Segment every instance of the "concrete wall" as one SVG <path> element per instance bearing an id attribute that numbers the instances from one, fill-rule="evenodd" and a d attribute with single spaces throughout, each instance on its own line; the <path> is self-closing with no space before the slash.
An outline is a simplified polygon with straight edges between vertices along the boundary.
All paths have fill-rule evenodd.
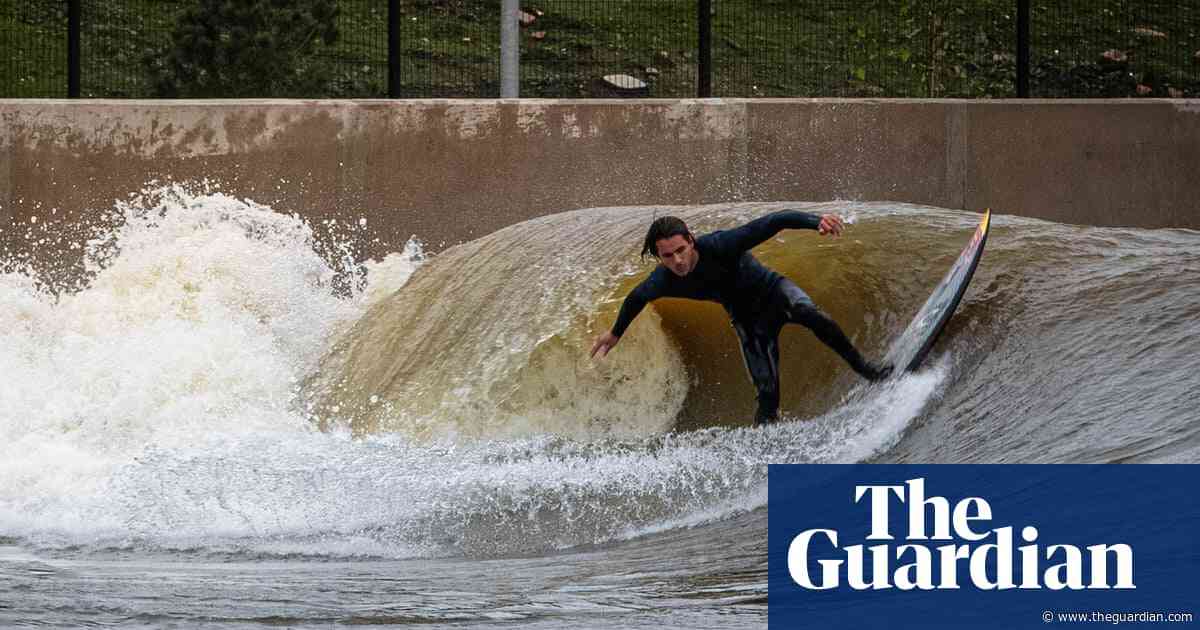
<path id="1" fill-rule="evenodd" d="M 417 234 L 437 249 L 537 215 L 588 206 L 647 204 L 689 204 L 735 200 L 890 200 L 1039 217 L 1062 222 L 1147 227 L 1200 227 L 1200 100 L 996 101 L 788 99 L 774 100 L 714 99 L 710 100 L 446 101 L 0 101 L 0 230 L 10 235 L 34 214 L 68 224 L 142 188 L 149 179 L 211 179 L 229 192 L 312 218 L 367 216 L 386 242 Z"/>

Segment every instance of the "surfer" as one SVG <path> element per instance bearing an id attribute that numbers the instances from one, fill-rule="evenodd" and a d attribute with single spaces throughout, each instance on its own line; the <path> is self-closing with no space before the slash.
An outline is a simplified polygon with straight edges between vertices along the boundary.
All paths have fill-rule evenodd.
<path id="1" fill-rule="evenodd" d="M 837 237 L 845 230 L 841 218 L 832 214 L 821 215 L 787 210 L 770 214 L 733 229 L 719 231 L 695 237 L 682 219 L 668 215 L 653 221 L 643 242 L 642 257 L 649 253 L 661 262 L 625 299 L 613 328 L 597 337 L 589 355 L 604 357 L 619 341 L 632 321 L 648 303 L 663 296 L 719 302 L 726 310 L 739 338 L 746 367 L 757 391 L 756 425 L 776 420 L 780 398 L 778 336 L 785 323 L 803 324 L 850 365 L 858 374 L 873 382 L 888 378 L 894 366 L 877 365 L 864 359 L 838 325 L 814 304 L 807 294 L 789 279 L 763 265 L 749 251 L 784 229 L 815 229 L 822 235 Z"/>

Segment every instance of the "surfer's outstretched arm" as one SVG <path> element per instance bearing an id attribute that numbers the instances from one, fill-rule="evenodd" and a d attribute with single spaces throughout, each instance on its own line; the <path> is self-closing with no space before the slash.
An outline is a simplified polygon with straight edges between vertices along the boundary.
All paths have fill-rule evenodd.
<path id="1" fill-rule="evenodd" d="M 736 228 L 712 234 L 719 246 L 737 251 L 746 251 L 774 236 L 784 229 L 811 229 L 819 231 L 822 235 L 829 234 L 839 236 L 844 228 L 842 220 L 836 215 L 831 214 L 821 215 L 792 210 L 785 210 L 766 215 Z"/>
<path id="2" fill-rule="evenodd" d="M 616 321 L 611 330 L 602 334 L 596 339 L 589 355 L 594 357 L 598 354 L 602 358 L 617 344 L 627 328 L 648 303 L 661 296 L 662 290 L 656 276 L 652 275 L 636 287 L 625 299 L 620 310 Z"/>

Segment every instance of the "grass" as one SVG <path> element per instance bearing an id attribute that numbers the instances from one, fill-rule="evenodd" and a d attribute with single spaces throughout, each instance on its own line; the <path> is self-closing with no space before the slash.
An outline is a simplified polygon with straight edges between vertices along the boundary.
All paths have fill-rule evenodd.
<path id="1" fill-rule="evenodd" d="M 719 96 L 1009 97 L 1015 95 L 1015 0 L 865 0 L 713 0 L 714 93 Z M 1200 4 L 1154 0 L 1063 0 L 1032 3 L 1032 87 L 1034 96 L 1200 96 Z M 652 96 L 694 97 L 698 62 L 696 0 L 527 0 L 521 6 L 538 18 L 521 29 L 521 94 L 532 97 L 575 97 L 605 95 L 596 80 L 605 74 L 626 73 L 647 81 Z M 499 0 L 401 0 L 400 93 L 407 97 L 493 97 L 499 95 Z M 82 76 L 85 97 L 152 97 L 143 58 L 170 45 L 173 21 L 189 0 L 110 0 L 84 3 Z M 0 97 L 66 96 L 66 4 L 58 0 L 11 0 L 0 7 Z M 313 97 L 382 97 L 387 91 L 387 3 L 382 0 L 344 0 L 340 3 L 339 42 L 324 54 L 337 63 L 326 92 Z"/>
<path id="2" fill-rule="evenodd" d="M 67 97 L 67 24 L 65 3 L 35 2 L 24 3 L 18 1 L 0 3 L 0 97 L 28 98 L 39 97 Z"/>

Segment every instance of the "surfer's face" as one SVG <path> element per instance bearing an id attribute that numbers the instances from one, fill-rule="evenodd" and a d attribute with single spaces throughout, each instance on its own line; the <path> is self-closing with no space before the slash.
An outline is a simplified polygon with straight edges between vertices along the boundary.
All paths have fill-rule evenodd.
<path id="1" fill-rule="evenodd" d="M 698 260 L 698 253 L 695 248 L 693 240 L 682 235 L 675 235 L 665 239 L 656 240 L 656 246 L 658 257 L 661 263 L 678 276 L 684 277 L 694 269 Z"/>

